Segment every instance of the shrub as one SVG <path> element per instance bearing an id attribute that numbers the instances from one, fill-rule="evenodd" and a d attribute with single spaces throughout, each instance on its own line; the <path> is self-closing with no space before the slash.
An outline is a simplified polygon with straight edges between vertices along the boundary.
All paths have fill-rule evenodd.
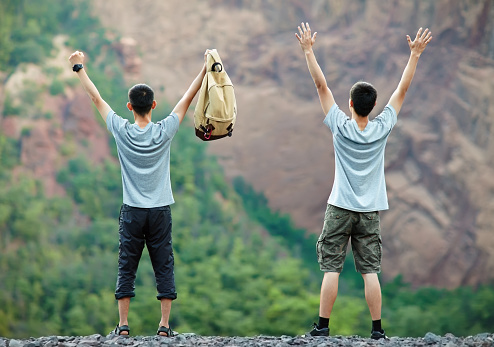
<path id="1" fill-rule="evenodd" d="M 55 78 L 52 82 L 50 86 L 50 94 L 53 95 L 63 94 L 64 92 L 64 83 L 59 80 Z"/>

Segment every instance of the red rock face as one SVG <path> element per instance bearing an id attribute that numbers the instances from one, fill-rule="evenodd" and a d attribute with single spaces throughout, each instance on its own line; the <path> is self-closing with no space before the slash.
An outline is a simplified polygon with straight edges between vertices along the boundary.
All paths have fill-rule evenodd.
<path id="1" fill-rule="evenodd" d="M 135 79 L 140 77 L 142 61 L 138 54 L 138 50 L 137 43 L 133 38 L 128 37 L 124 37 L 114 43 L 113 47 L 118 54 L 121 60 L 121 63 L 125 70 L 125 74 L 128 78 Z"/>
<path id="2" fill-rule="evenodd" d="M 67 164 L 68 160 L 81 156 L 86 157 L 91 164 L 98 164 L 110 157 L 110 152 L 106 130 L 97 120 L 89 98 L 81 87 L 67 90 L 65 95 L 52 96 L 47 92 L 42 90 L 36 95 L 37 100 L 27 100 L 22 98 L 23 91 L 7 80 L 6 87 L 6 92 L 16 106 L 21 105 L 20 114 L 14 115 L 5 114 L 0 117 L 1 131 L 6 136 L 20 140 L 20 165 L 14 169 L 14 176 L 27 175 L 40 180 L 43 184 L 44 192 L 48 197 L 65 194 L 63 187 L 58 184 L 56 180 L 57 172 Z M 30 79 L 29 74 L 23 74 L 21 69 L 12 74 L 12 79 L 24 80 L 27 85 L 38 87 L 36 79 Z"/>
<path id="3" fill-rule="evenodd" d="M 95 113 L 92 107 L 91 102 L 86 93 L 78 89 L 78 91 L 71 100 L 68 101 L 64 109 L 66 110 L 63 116 L 63 123 L 62 127 L 65 134 L 72 135 L 78 144 L 77 153 L 87 154 L 89 160 L 94 164 L 101 163 L 104 159 L 109 157 L 110 153 L 108 143 L 106 126 L 97 120 L 101 116 Z"/>

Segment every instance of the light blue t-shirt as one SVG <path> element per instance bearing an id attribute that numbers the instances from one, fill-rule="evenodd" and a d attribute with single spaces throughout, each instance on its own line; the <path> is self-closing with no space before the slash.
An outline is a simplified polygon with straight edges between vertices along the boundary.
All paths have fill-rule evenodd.
<path id="1" fill-rule="evenodd" d="M 171 142 L 179 127 L 179 120 L 176 114 L 172 113 L 164 119 L 156 123 L 151 122 L 142 130 L 136 123 L 132 124 L 127 120 L 120 117 L 113 111 L 109 111 L 106 121 L 108 130 L 113 134 L 116 142 L 121 169 L 123 188 L 123 203 L 133 207 L 148 208 L 170 205 L 174 203 L 170 179 L 170 148 Z"/>
<path id="2" fill-rule="evenodd" d="M 391 131 L 397 121 L 397 115 L 393 107 L 388 104 L 380 115 L 369 122 L 363 132 L 359 129 L 355 120 L 351 119 L 334 104 L 323 121 L 332 130 L 335 155 L 335 179 L 328 203 L 338 207 L 358 212 L 367 212 L 385 210 L 389 208 L 388 204 L 384 171 L 384 158 L 386 142 Z"/>

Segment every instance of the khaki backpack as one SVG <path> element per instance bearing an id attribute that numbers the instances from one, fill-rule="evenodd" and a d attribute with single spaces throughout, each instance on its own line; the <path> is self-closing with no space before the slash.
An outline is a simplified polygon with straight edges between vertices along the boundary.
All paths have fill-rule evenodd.
<path id="1" fill-rule="evenodd" d="M 215 48 L 209 52 L 206 59 L 207 71 L 202 83 L 194 113 L 194 121 L 196 136 L 205 141 L 215 140 L 227 136 L 232 136 L 232 134 L 236 119 L 237 108 L 233 85 L 229 77 L 225 71 L 218 53 Z"/>

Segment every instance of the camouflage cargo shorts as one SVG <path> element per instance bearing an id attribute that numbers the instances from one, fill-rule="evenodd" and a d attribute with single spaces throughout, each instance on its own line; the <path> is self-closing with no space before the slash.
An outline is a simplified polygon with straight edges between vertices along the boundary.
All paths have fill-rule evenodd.
<path id="1" fill-rule="evenodd" d="M 381 270 L 382 248 L 382 241 L 380 233 L 380 223 L 379 212 L 356 212 L 344 209 L 328 204 L 325 214 L 323 229 L 316 246 L 318 260 L 321 271 L 328 272 L 341 272 L 344 264 L 349 239 L 351 238 L 352 249 L 356 271 L 364 274 L 369 273 L 379 273 Z"/>

